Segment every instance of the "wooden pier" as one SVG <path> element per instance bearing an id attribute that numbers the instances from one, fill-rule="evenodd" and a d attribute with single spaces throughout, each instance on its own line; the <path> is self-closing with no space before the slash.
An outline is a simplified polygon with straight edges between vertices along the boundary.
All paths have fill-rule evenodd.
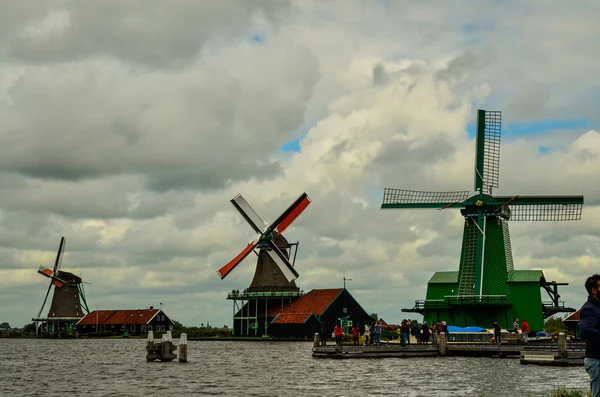
<path id="1" fill-rule="evenodd" d="M 315 358 L 343 359 L 358 358 L 401 358 L 451 356 L 509 358 L 520 358 L 522 364 L 567 366 L 568 365 L 583 365 L 583 358 L 585 346 L 578 342 L 567 344 L 563 334 L 558 343 L 549 342 L 533 344 L 515 343 L 498 344 L 482 343 L 447 343 L 444 337 L 438 338 L 440 343 L 436 344 L 411 344 L 404 346 L 398 343 L 383 343 L 377 346 L 371 345 L 346 345 L 338 346 L 331 344 L 324 346 L 320 346 L 316 335 L 312 355 Z"/>

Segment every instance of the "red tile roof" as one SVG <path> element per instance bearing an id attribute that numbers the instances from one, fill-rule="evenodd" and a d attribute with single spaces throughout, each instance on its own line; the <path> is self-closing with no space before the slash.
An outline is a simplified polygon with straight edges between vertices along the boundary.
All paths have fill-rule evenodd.
<path id="1" fill-rule="evenodd" d="M 566 321 L 579 321 L 580 319 L 580 310 L 577 310 L 577 311 L 571 314 L 565 318 L 564 317 L 563 322 Z"/>
<path id="2" fill-rule="evenodd" d="M 288 313 L 286 314 L 296 313 L 301 314 L 312 313 L 316 316 L 320 316 L 343 290 L 344 289 L 339 288 L 337 289 L 315 289 L 313 290 L 287 305 L 283 309 L 277 308 L 271 309 L 268 314 L 269 317 L 273 317 L 280 313 Z"/>
<path id="3" fill-rule="evenodd" d="M 161 310 L 157 309 L 140 309 L 138 310 L 97 310 L 89 313 L 76 324 L 81 325 L 93 325 L 97 324 L 101 325 L 122 324 L 126 324 L 130 325 L 137 324 L 147 324 Z"/>
<path id="4" fill-rule="evenodd" d="M 304 324 L 313 313 L 279 313 L 276 317 L 272 322 L 272 324 Z"/>

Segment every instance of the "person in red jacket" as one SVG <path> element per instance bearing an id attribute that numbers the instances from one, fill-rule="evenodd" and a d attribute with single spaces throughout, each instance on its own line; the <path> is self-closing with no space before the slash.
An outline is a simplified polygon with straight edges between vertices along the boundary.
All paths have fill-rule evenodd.
<path id="1" fill-rule="evenodd" d="M 526 319 L 523 319 L 521 327 L 522 333 L 522 337 L 523 343 L 527 343 L 528 337 L 528 333 L 529 335 L 530 331 L 529 325 Z"/>
<path id="2" fill-rule="evenodd" d="M 359 344 L 359 328 L 357 325 L 352 327 L 351 332 L 353 339 L 353 344 L 356 346 L 360 345 Z"/>
<path id="3" fill-rule="evenodd" d="M 336 341 L 336 346 L 341 346 L 341 341 L 344 334 L 343 329 L 340 323 L 338 323 L 334 329 L 334 333 Z"/>

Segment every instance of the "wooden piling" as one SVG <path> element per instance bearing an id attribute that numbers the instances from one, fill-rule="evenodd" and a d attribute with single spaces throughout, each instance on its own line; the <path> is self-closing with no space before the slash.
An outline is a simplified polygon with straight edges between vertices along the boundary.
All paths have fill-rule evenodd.
<path id="1" fill-rule="evenodd" d="M 437 335 L 438 342 L 439 355 L 444 356 L 447 354 L 447 342 L 446 335 L 443 331 Z"/>
<path id="2" fill-rule="evenodd" d="M 183 332 L 180 336 L 179 345 L 178 343 L 179 362 L 187 362 L 187 334 Z"/>
<path id="3" fill-rule="evenodd" d="M 319 333 L 315 333 L 314 336 L 314 347 L 318 347 L 320 344 L 320 337 Z"/>
<path id="4" fill-rule="evenodd" d="M 559 356 L 564 359 L 568 358 L 567 346 L 567 342 L 566 337 L 564 332 L 560 332 L 559 334 L 558 341 L 558 346 Z"/>

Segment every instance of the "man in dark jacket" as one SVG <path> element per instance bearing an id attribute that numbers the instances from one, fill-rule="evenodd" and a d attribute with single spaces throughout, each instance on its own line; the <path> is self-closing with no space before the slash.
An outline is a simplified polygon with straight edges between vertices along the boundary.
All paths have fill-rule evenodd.
<path id="1" fill-rule="evenodd" d="M 493 324 L 494 336 L 496 344 L 499 345 L 501 344 L 501 328 L 498 322 L 494 320 Z"/>
<path id="2" fill-rule="evenodd" d="M 593 397 L 600 397 L 600 292 L 600 274 L 595 274 L 587 279 L 585 283 L 585 287 L 589 295 L 587 300 L 580 310 L 580 320 L 579 325 L 581 337 L 586 341 L 586 349 L 585 353 L 584 366 L 589 375 L 592 394 Z"/>
<path id="3" fill-rule="evenodd" d="M 326 322 L 324 320 L 321 325 L 320 334 L 320 342 L 321 346 L 326 346 L 327 338 L 327 334 L 329 333 Z"/>

